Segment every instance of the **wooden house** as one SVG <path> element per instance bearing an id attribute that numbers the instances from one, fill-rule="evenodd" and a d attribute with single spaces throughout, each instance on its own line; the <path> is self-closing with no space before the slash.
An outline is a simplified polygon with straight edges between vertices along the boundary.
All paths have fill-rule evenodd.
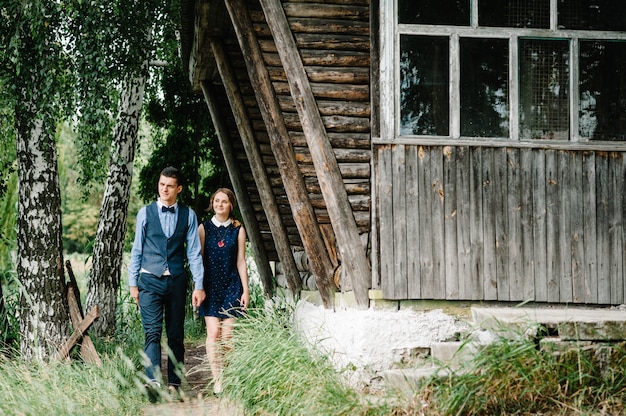
<path id="1" fill-rule="evenodd" d="M 605 305 L 626 303 L 626 198 L 626 2 L 599 0 L 181 0 L 181 51 L 193 90 L 205 95 L 267 293 L 276 285 L 269 262 L 279 261 L 289 289 L 296 294 L 302 287 L 302 251 L 325 306 L 332 307 L 336 290 L 352 291 L 359 307 L 368 307 L 370 289 L 379 290 L 385 300 L 427 299 Z"/>

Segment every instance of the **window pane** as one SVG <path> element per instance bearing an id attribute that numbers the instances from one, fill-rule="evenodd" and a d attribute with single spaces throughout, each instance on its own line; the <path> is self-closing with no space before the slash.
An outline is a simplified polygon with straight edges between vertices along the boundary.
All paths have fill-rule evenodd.
<path id="1" fill-rule="evenodd" d="M 400 40 L 400 133 L 404 135 L 416 134 L 423 135 L 448 135 L 449 127 L 449 101 L 448 97 L 449 85 L 449 41 L 447 37 L 410 36 L 404 34 Z"/>
<path id="2" fill-rule="evenodd" d="M 569 45 L 567 40 L 547 40 L 521 39 L 519 43 L 520 53 L 520 139 L 546 139 L 569 140 L 569 103 L 568 99 L 569 87 Z"/>
<path id="3" fill-rule="evenodd" d="M 479 24 L 481 26 L 522 28 L 549 28 L 550 22 L 550 0 L 480 0 L 478 4 Z"/>
<path id="4" fill-rule="evenodd" d="M 580 92 L 579 133 L 581 137 L 597 140 L 626 140 L 626 43 L 620 42 L 580 41 Z"/>
<path id="5" fill-rule="evenodd" d="M 398 0 L 398 22 L 410 24 L 433 24 L 463 26 L 469 26 L 471 22 L 470 17 L 470 0 Z"/>
<path id="6" fill-rule="evenodd" d="M 492 39 L 460 38 L 461 64 L 460 86 L 461 96 L 461 135 L 475 137 L 509 137 L 508 102 L 508 39 Z"/>
<path id="7" fill-rule="evenodd" d="M 560 28 L 583 30 L 597 30 L 620 31 L 626 30 L 626 1 L 622 0 L 559 0 L 558 5 L 558 20 Z"/>

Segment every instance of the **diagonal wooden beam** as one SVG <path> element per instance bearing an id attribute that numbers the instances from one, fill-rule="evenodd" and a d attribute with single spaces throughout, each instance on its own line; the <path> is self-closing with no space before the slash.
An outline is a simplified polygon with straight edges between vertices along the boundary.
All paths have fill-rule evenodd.
<path id="1" fill-rule="evenodd" d="M 69 282 L 67 285 L 67 297 L 71 321 L 74 328 L 78 328 L 84 318 L 83 310 L 80 298 L 80 294 L 71 263 L 68 259 L 65 263 L 69 278 Z M 95 364 L 100 367 L 102 363 L 101 359 L 89 335 L 88 334 L 84 334 L 80 343 L 80 353 L 84 361 L 90 363 Z"/>
<path id="2" fill-rule="evenodd" d="M 277 50 L 284 67 L 290 89 L 299 116 L 331 222 L 335 232 L 342 261 L 342 269 L 351 280 L 358 306 L 366 309 L 369 305 L 369 291 L 371 280 L 371 272 L 369 262 L 359 236 L 358 229 L 338 164 L 331 145 L 295 41 L 280 0 L 260 0 L 267 22 L 272 33 Z"/>
<path id="3" fill-rule="evenodd" d="M 225 1 L 245 62 L 248 73 L 270 140 L 272 151 L 277 162 L 295 222 L 309 260 L 311 269 L 316 278 L 317 286 L 325 308 L 334 308 L 334 293 L 336 289 L 333 279 L 334 268 L 327 252 L 315 213 L 309 199 L 305 183 L 300 172 L 278 101 L 273 88 L 252 23 L 246 4 L 243 0 L 227 0 Z"/>
<path id="4" fill-rule="evenodd" d="M 62 346 L 57 354 L 57 359 L 61 360 L 69 356 L 71 350 L 85 335 L 88 329 L 99 316 L 100 316 L 99 307 L 95 306 L 88 312 L 84 319 L 80 321 L 78 325 L 74 328 L 74 332 L 72 334 Z"/>
<path id="5" fill-rule="evenodd" d="M 263 283 L 266 295 L 273 296 L 273 285 L 271 269 L 254 210 L 250 201 L 242 174 L 234 154 L 233 148 L 228 130 L 222 121 L 223 117 L 215 99 L 214 88 L 201 80 L 201 87 L 215 127 L 222 152 L 238 200 L 243 202 L 240 206 L 246 223 L 246 230 L 250 237 L 255 257 Z M 279 258 L 282 262 L 285 255 L 284 243 L 279 243 L 286 239 L 286 234 L 273 199 L 269 200 L 264 190 L 269 189 L 269 181 L 259 166 L 258 157 L 253 151 L 249 151 L 249 120 L 240 118 L 236 109 L 238 105 L 231 96 L 230 89 L 233 88 L 228 80 L 222 76 L 233 113 L 238 121 L 237 124 L 247 157 L 251 167 L 257 188 L 261 196 L 261 202 L 270 226 Z M 299 289 L 290 285 L 290 289 L 294 296 L 298 295 Z M 287 256 L 293 260 L 287 241 L 286 248 Z M 218 64 L 223 59 L 215 57 Z M 296 279 L 294 283 L 300 280 Z"/>

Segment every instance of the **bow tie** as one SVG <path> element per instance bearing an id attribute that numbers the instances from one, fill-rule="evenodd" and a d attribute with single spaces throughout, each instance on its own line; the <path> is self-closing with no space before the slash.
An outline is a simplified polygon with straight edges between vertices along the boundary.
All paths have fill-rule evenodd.
<path id="1" fill-rule="evenodd" d="M 175 207 L 173 206 L 168 207 L 164 206 L 162 206 L 162 212 L 168 212 L 175 213 Z"/>

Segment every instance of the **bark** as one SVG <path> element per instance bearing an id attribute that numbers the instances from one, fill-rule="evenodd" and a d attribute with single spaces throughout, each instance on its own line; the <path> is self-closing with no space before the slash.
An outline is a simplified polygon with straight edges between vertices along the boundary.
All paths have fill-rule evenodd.
<path id="1" fill-rule="evenodd" d="M 145 88 L 146 78 L 143 74 L 128 80 L 120 98 L 120 108 L 113 137 L 112 150 L 105 189 L 99 217 L 98 227 L 94 245 L 92 267 L 88 281 L 88 290 L 86 298 L 86 311 L 98 306 L 100 310 L 100 317 L 92 327 L 93 332 L 100 336 L 112 336 L 115 330 L 115 314 L 117 306 L 118 291 L 120 287 L 122 259 L 124 247 L 124 238 L 126 231 L 127 209 L 129 204 L 132 172 L 138 133 L 138 129 Z"/>
<path id="2" fill-rule="evenodd" d="M 44 123 L 43 118 L 35 118 L 34 112 L 16 111 L 18 171 L 17 270 L 18 278 L 22 285 L 17 313 L 21 336 L 20 347 L 22 356 L 27 359 L 43 359 L 54 354 L 69 330 L 69 319 L 64 287 L 62 241 L 61 202 L 58 178 L 56 148 L 53 136 L 47 132 L 55 132 L 53 122 Z"/>

